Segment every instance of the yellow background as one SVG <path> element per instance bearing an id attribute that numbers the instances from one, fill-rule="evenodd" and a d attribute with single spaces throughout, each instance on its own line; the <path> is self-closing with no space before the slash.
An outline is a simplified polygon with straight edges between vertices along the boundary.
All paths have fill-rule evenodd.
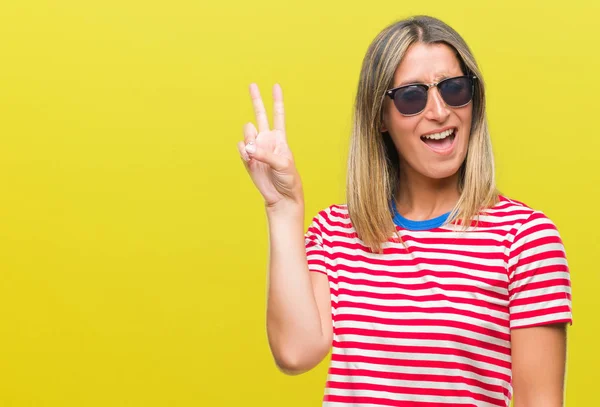
<path id="1" fill-rule="evenodd" d="M 286 377 L 276 370 L 269 354 L 264 326 L 267 237 L 263 206 L 238 157 L 236 148 L 244 122 L 254 120 L 246 86 L 256 80 L 271 112 L 270 87 L 275 81 L 282 83 L 287 107 L 288 137 L 305 185 L 308 221 L 319 209 L 344 200 L 344 173 L 352 104 L 363 54 L 376 33 L 393 20 L 420 12 L 442 18 L 463 34 L 478 59 L 488 86 L 488 113 L 497 163 L 498 184 L 504 193 L 547 213 L 557 224 L 565 242 L 572 272 L 575 323 L 569 337 L 567 406 L 600 406 L 598 349 L 600 294 L 598 185 L 600 62 L 598 54 L 600 5 L 595 1 L 543 1 L 465 2 L 333 1 L 311 0 L 294 3 L 271 0 L 229 2 L 112 0 L 3 0 L 0 13 L 0 406 L 319 406 L 327 363 L 301 377 Z"/>

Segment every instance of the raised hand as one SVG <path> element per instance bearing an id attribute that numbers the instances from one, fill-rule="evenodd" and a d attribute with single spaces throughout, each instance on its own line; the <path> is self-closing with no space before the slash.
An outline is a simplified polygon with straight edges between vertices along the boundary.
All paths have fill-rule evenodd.
<path id="1" fill-rule="evenodd" d="M 267 207 L 274 207 L 283 205 L 287 202 L 298 204 L 303 204 L 303 196 L 300 178 L 295 166 L 292 154 L 287 143 L 285 129 L 285 122 L 283 98 L 281 87 L 276 84 L 273 88 L 274 111 L 273 129 L 270 129 L 266 111 L 257 84 L 250 84 L 250 93 L 258 127 L 258 131 L 252 123 L 244 125 L 244 141 L 238 142 L 238 150 L 246 168 L 252 180 L 264 199 Z"/>

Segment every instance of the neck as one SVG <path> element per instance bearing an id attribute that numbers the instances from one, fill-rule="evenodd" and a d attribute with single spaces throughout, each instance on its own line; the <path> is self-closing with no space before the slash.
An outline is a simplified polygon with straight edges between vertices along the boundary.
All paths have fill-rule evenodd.
<path id="1" fill-rule="evenodd" d="M 458 186 L 459 177 L 457 173 L 448 178 L 438 179 L 434 179 L 423 176 L 408 168 L 400 171 L 400 184 L 396 196 L 397 210 L 405 218 L 417 221 L 431 219 L 442 215 L 452 210 L 458 201 L 460 197 Z"/>

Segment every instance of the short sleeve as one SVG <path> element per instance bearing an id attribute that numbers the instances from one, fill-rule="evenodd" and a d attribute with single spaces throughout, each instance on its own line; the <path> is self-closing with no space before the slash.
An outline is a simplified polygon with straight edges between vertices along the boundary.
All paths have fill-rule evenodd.
<path id="1" fill-rule="evenodd" d="M 312 218 L 312 221 L 305 234 L 305 246 L 309 270 L 312 272 L 319 272 L 327 275 L 325 259 L 325 252 L 323 248 L 323 234 L 322 219 L 320 214 Z"/>
<path id="2" fill-rule="evenodd" d="M 519 228 L 511 245 L 508 263 L 510 328 L 521 328 L 562 322 L 572 324 L 571 279 L 564 246 L 558 231 L 553 222 L 541 212 L 535 211 Z"/>

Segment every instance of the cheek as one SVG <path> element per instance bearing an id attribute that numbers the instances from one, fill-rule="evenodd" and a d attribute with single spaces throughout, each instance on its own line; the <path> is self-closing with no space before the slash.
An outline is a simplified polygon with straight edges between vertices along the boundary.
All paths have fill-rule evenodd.
<path id="1" fill-rule="evenodd" d="M 467 137 L 465 138 L 468 140 L 472 131 L 472 103 L 467 110 L 456 112 L 460 121 L 463 132 Z"/>
<path id="2" fill-rule="evenodd" d="M 460 144 L 462 148 L 461 156 L 466 156 L 471 142 L 472 134 L 472 127 L 471 122 L 472 118 L 471 114 L 467 114 L 469 115 L 465 115 L 463 122 L 464 132 L 465 137 L 464 137 Z"/>
<path id="3" fill-rule="evenodd" d="M 401 120 L 396 122 L 393 130 L 390 134 L 400 154 L 406 157 L 412 156 L 414 151 L 418 148 L 417 143 L 422 143 L 419 137 L 415 136 L 415 129 L 416 125 L 410 122 L 410 120 Z"/>
<path id="4" fill-rule="evenodd" d="M 461 120 L 463 123 L 463 125 L 469 129 L 470 132 L 473 116 L 473 105 L 472 103 L 468 105 L 468 109 L 465 110 L 464 114 L 461 118 Z"/>
<path id="5" fill-rule="evenodd" d="M 387 128 L 391 135 L 393 139 L 403 140 L 404 139 L 411 138 L 415 132 L 418 122 L 418 116 L 414 116 L 408 117 L 403 116 L 397 111 L 392 104 L 393 111 L 388 112 L 386 122 Z"/>

